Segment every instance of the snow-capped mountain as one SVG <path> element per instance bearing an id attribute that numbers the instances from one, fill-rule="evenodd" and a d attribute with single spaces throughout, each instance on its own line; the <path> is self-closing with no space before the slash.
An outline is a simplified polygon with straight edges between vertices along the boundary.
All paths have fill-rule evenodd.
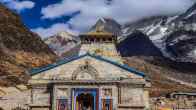
<path id="1" fill-rule="evenodd" d="M 69 32 L 62 32 L 60 33 L 59 33 L 44 40 L 46 44 L 48 44 L 51 49 L 59 56 L 66 56 L 63 54 L 65 54 L 72 49 L 78 46 L 79 44 L 80 46 L 80 41 L 76 34 Z"/>
<path id="2" fill-rule="evenodd" d="M 80 39 L 77 34 L 76 34 L 72 32 L 63 32 L 59 33 L 46 39 L 44 39 L 45 43 L 49 45 L 49 46 L 58 56 L 63 57 L 70 57 L 74 55 L 77 55 L 79 51 L 80 47 Z M 92 28 L 90 28 L 89 32 L 95 31 L 99 31 L 110 32 L 116 35 L 120 35 L 122 34 L 121 29 L 121 25 L 119 24 L 114 20 L 110 18 L 100 18 Z"/>
<path id="3" fill-rule="evenodd" d="M 136 30 L 140 31 L 146 35 L 147 35 L 157 48 L 159 48 L 163 55 L 168 58 L 174 61 L 179 62 L 192 62 L 196 63 L 196 35 L 195 37 L 196 29 L 196 4 L 193 5 L 193 6 L 184 13 L 180 15 L 176 16 L 168 17 L 163 16 L 153 17 L 146 19 L 140 20 L 135 23 L 128 24 L 124 25 L 123 30 L 123 36 L 126 37 L 130 34 L 134 32 Z"/>

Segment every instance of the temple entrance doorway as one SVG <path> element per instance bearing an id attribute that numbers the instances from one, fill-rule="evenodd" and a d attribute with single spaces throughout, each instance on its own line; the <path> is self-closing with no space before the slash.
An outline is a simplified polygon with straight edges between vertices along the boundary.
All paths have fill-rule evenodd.
<path id="1" fill-rule="evenodd" d="M 76 104 L 77 108 L 76 106 L 77 109 L 75 110 L 94 110 L 94 98 L 92 94 L 88 93 L 84 94 L 86 93 L 84 93 L 80 94 L 78 97 L 77 95 L 76 102 L 77 106 Z"/>
<path id="2" fill-rule="evenodd" d="M 73 95 L 72 102 L 72 107 L 73 109 L 71 110 L 99 110 L 99 94 L 98 89 L 94 89 L 82 88 L 74 88 L 72 91 Z"/>

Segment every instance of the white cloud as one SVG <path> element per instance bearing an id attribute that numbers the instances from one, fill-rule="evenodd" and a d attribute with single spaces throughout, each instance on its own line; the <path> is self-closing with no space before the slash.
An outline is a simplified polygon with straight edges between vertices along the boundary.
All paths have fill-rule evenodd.
<path id="1" fill-rule="evenodd" d="M 83 2 L 80 1 L 80 0 L 75 4 L 73 4 L 73 2 L 69 0 L 67 1 L 68 0 L 64 0 L 60 3 L 54 4 L 48 6 L 44 8 L 42 8 L 41 12 L 43 15 L 42 17 L 43 19 L 50 18 L 52 19 L 58 17 L 68 14 L 73 13 L 81 9 L 81 7 L 83 3 Z"/>
<path id="2" fill-rule="evenodd" d="M 0 1 L 3 3 L 8 6 L 8 7 L 17 11 L 18 12 L 20 12 L 26 9 L 30 9 L 34 7 L 35 5 L 35 3 L 31 1 L 27 1 L 29 0 L 25 1 L 11 0 L 2 0 L 4 1 Z"/>
<path id="3" fill-rule="evenodd" d="M 65 31 L 71 31 L 69 32 L 74 31 L 69 29 L 69 25 L 64 23 L 55 23 L 57 24 L 53 24 L 51 27 L 45 28 L 41 27 L 30 30 L 38 34 L 43 38 L 46 38 L 56 34 L 57 33 Z"/>
<path id="4" fill-rule="evenodd" d="M 184 11 L 192 5 L 194 0 L 112 0 L 111 4 L 109 5 L 106 4 L 106 0 L 63 0 L 62 2 L 55 4 L 53 4 L 43 8 L 41 12 L 43 16 L 42 15 L 42 19 L 52 19 L 59 18 L 63 16 L 71 14 L 75 12 L 80 11 L 80 15 L 79 13 L 78 15 L 73 17 L 69 22 L 74 28 L 78 30 L 82 30 L 82 31 L 88 28 L 95 23 L 98 18 L 103 17 L 110 17 L 116 19 L 118 22 L 123 23 L 133 21 L 144 17 L 158 15 L 169 15 L 183 12 Z"/>

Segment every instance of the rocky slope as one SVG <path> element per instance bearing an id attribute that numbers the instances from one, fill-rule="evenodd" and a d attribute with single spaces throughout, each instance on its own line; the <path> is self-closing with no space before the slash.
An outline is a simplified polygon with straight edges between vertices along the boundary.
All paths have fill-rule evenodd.
<path id="1" fill-rule="evenodd" d="M 139 31 L 135 31 L 129 35 L 127 35 L 127 37 L 122 41 L 118 43 L 117 48 L 119 52 L 120 52 L 122 56 L 126 57 L 137 56 L 162 56 L 162 54 L 159 49 L 155 46 L 154 45 L 150 39 L 148 39 L 150 38 L 141 32 Z"/>
<path id="2" fill-rule="evenodd" d="M 56 59 L 56 56 L 49 48 L 41 39 L 38 35 L 31 32 L 23 25 L 21 21 L 19 16 L 11 11 L 0 4 L 0 56 L 0 85 L 9 86 L 13 86 L 20 83 L 24 83 L 28 78 L 28 76 L 26 73 L 27 70 L 33 67 L 35 67 L 43 65 L 50 63 Z"/>
<path id="3" fill-rule="evenodd" d="M 133 67 L 143 72 L 147 75 L 151 82 L 152 86 L 150 90 L 150 95 L 151 97 L 155 97 L 168 94 L 169 93 L 176 91 L 191 92 L 196 91 L 196 85 L 195 80 L 196 76 L 194 75 L 192 75 L 186 72 L 182 72 L 175 69 L 169 68 L 168 67 L 166 62 L 164 61 L 161 62 L 159 61 L 156 62 L 154 57 L 136 56 L 131 56 L 133 57 L 128 57 L 124 58 L 126 62 L 125 63 L 129 65 L 131 67 Z"/>

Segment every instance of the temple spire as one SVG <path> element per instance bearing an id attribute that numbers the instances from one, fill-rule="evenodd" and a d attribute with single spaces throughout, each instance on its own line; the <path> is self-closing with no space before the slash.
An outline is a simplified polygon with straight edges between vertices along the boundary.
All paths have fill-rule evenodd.
<path id="1" fill-rule="evenodd" d="M 98 55 L 102 57 L 106 57 L 114 61 L 116 61 L 120 63 L 122 63 L 122 61 L 121 57 L 116 48 L 117 38 L 118 36 L 114 34 L 111 32 L 104 31 L 104 25 L 100 25 L 96 27 L 94 31 L 91 31 L 87 33 L 81 34 L 79 36 L 81 40 L 81 48 L 79 53 L 80 55 L 83 54 L 87 53 L 94 54 Z"/>

